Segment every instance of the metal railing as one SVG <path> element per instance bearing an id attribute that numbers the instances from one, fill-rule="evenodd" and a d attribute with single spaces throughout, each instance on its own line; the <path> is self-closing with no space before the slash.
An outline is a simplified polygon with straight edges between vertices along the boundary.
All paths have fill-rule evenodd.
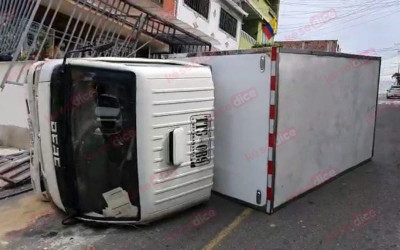
<path id="1" fill-rule="evenodd" d="M 255 39 L 249 35 L 249 34 L 242 30 L 241 31 L 241 37 L 250 44 L 253 45 L 255 45 L 257 43 L 256 39 Z"/>
<path id="2" fill-rule="evenodd" d="M 44 56 L 52 58 L 59 58 L 61 54 L 82 47 L 91 45 L 96 46 L 104 45 L 112 42 L 115 44 L 100 56 L 116 56 L 120 55 L 127 56 L 128 52 L 134 52 L 138 43 L 141 27 L 148 18 L 145 14 L 134 16 L 130 13 L 133 7 L 120 0 L 75 0 L 74 2 L 61 0 L 46 0 L 46 5 L 41 5 L 41 0 L 7 0 L 0 3 L 1 14 L 7 13 L 7 18 L 3 18 L 3 23 L 0 27 L 0 53 L 5 61 L 10 61 L 10 65 L 0 86 L 2 89 L 6 83 L 21 85 L 21 76 L 24 71 L 17 72 L 18 76 L 12 81 L 8 80 L 13 67 L 17 61 L 24 61 L 24 69 L 25 65 L 43 59 Z M 62 31 L 57 31 L 53 28 L 55 20 L 61 16 L 60 7 L 70 8 L 69 18 Z M 85 54 L 81 56 L 99 56 L 93 53 L 89 55 Z M 41 16 L 37 16 L 39 9 Z M 40 20 L 34 23 L 35 18 Z"/>
<path id="3" fill-rule="evenodd" d="M 0 82 L 0 89 L 4 88 L 5 83 L 11 84 L 22 85 L 22 74 L 26 73 L 26 65 L 48 58 L 62 58 L 66 53 L 83 47 L 108 45 L 102 48 L 108 48 L 102 52 L 93 51 L 72 55 L 72 57 L 94 57 L 98 56 L 117 57 L 136 57 L 137 51 L 156 39 L 163 44 L 169 45 L 171 50 L 191 45 L 194 51 L 202 51 L 211 49 L 211 45 L 201 40 L 171 24 L 163 21 L 158 17 L 148 13 L 128 1 L 122 0 L 1 0 L 0 5 L 0 61 L 11 61 L 4 78 Z M 22 61 L 24 65 L 19 72 L 12 72 L 17 61 Z M 146 35 L 146 39 L 141 39 L 142 35 Z"/>

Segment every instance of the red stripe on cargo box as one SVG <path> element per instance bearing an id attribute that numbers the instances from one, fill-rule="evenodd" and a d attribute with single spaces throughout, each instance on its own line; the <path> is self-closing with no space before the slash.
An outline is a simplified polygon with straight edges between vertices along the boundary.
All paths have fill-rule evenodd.
<path id="1" fill-rule="evenodd" d="M 275 166 L 275 159 L 274 152 L 276 148 L 276 133 L 275 128 L 269 129 L 269 150 L 273 151 L 268 153 L 273 157 L 268 159 L 268 167 L 267 172 L 268 176 L 267 195 L 267 213 L 272 213 L 273 209 L 273 194 L 275 171 L 276 171 Z M 270 121 L 270 125 L 276 126 L 277 108 L 276 104 L 277 98 L 277 79 L 276 75 L 277 71 L 277 47 L 273 47 L 271 50 L 271 65 L 270 90 L 271 94 L 270 107 Z"/>
<path id="2" fill-rule="evenodd" d="M 274 162 L 272 161 L 268 161 L 268 167 L 267 174 L 272 175 L 274 175 L 274 170 L 275 172 L 274 167 Z"/>
<path id="3" fill-rule="evenodd" d="M 276 89 L 276 76 L 271 76 L 271 88 L 270 86 L 271 90 L 271 91 L 275 91 Z"/>
<path id="4" fill-rule="evenodd" d="M 274 105 L 271 105 L 270 108 L 270 119 L 275 120 L 276 114 L 276 109 Z"/>
<path id="5" fill-rule="evenodd" d="M 274 148 L 275 146 L 275 135 L 273 134 L 269 134 L 269 147 L 270 147 Z"/>
<path id="6" fill-rule="evenodd" d="M 272 61 L 276 61 L 277 59 L 277 47 L 272 47 L 271 54 L 271 59 Z"/>
<path id="7" fill-rule="evenodd" d="M 272 188 L 267 187 L 267 198 L 268 200 L 272 200 L 273 198 L 273 193 Z"/>

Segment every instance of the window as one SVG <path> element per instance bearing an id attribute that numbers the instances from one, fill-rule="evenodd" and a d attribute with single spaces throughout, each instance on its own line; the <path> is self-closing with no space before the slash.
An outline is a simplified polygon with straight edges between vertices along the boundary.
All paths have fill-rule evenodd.
<path id="1" fill-rule="evenodd" d="M 163 6 L 163 0 L 153 0 L 153 2 L 154 2 L 162 6 Z"/>
<path id="2" fill-rule="evenodd" d="M 204 17 L 208 19 L 209 11 L 209 0 L 184 0 L 184 3 L 197 12 Z"/>
<path id="3" fill-rule="evenodd" d="M 226 32 L 234 37 L 236 37 L 237 29 L 237 18 L 236 20 L 233 16 L 223 9 L 221 9 L 220 21 L 219 26 L 222 30 L 226 31 Z"/>
<path id="4" fill-rule="evenodd" d="M 64 192 L 67 192 L 77 200 L 75 209 L 82 212 L 83 214 L 93 212 L 101 214 L 107 205 L 103 199 L 102 193 L 106 190 L 111 190 L 116 187 L 120 187 L 130 194 L 138 190 L 137 153 L 136 120 L 136 77 L 133 72 L 129 72 L 81 66 L 67 66 L 65 74 L 56 73 L 52 79 L 51 87 L 52 97 L 51 109 L 56 116 L 51 118 L 57 123 L 60 142 L 63 141 L 65 155 L 61 159 L 67 167 L 73 171 L 74 175 L 61 171 L 57 173 L 57 179 L 64 179 L 65 183 L 76 181 L 75 189 L 68 189 L 67 185 L 62 186 Z M 140 206 L 140 196 L 131 198 L 132 205 Z M 66 115 L 60 111 L 60 107 L 65 107 Z"/>

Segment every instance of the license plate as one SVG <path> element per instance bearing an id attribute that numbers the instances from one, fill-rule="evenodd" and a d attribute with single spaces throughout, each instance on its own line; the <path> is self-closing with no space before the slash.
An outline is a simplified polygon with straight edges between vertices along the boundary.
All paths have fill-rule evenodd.
<path id="1" fill-rule="evenodd" d="M 211 114 L 206 114 L 202 115 L 196 115 L 191 117 L 191 140 L 190 153 L 191 151 L 190 159 L 192 168 L 202 166 L 210 163 L 211 159 Z"/>

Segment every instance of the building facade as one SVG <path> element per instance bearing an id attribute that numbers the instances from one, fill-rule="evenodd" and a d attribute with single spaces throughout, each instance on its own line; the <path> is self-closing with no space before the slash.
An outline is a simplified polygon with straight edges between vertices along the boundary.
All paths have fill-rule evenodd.
<path id="1" fill-rule="evenodd" d="M 268 44 L 273 42 L 275 40 L 273 38 L 269 39 L 263 31 L 263 27 L 268 23 L 273 29 L 276 35 L 277 30 L 279 6 L 279 0 L 241 0 L 240 2 L 242 7 L 249 15 L 243 19 L 244 24 L 242 28 L 240 42 L 240 49 L 248 49 L 252 47 L 257 44 L 262 45 Z"/>
<path id="2" fill-rule="evenodd" d="M 263 25 L 270 23 L 276 28 L 276 20 L 279 0 L 106 0 L 62 0 L 58 1 L 46 0 L 32 1 L 15 0 L 14 6 L 10 7 L 13 17 L 3 29 L 4 36 L 3 43 L 0 47 L 0 52 L 9 54 L 8 58 L 16 57 L 14 51 L 22 51 L 18 56 L 18 60 L 30 59 L 33 54 L 41 54 L 36 59 L 59 57 L 70 51 L 89 46 L 98 46 L 114 43 L 114 48 L 101 56 L 144 57 L 157 57 L 161 54 L 199 52 L 212 50 L 230 50 L 250 48 L 256 44 L 266 44 L 272 40 L 267 38 L 262 30 Z M 18 48 L 19 44 L 11 41 L 24 41 L 23 48 Z M 25 34 L 24 27 L 29 27 L 29 31 Z M 6 30 L 17 30 L 14 34 Z"/>
<path id="3" fill-rule="evenodd" d="M 135 0 L 128 0 L 129 2 L 141 7 L 145 11 L 151 13 L 184 30 L 204 41 L 209 42 L 214 50 L 230 50 L 239 48 L 240 36 L 243 23 L 243 19 L 247 14 L 238 3 L 232 0 L 147 0 L 143 1 Z M 172 53 L 187 52 L 198 52 L 191 48 L 185 48 L 184 50 L 172 51 Z"/>
<path id="4" fill-rule="evenodd" d="M 238 49 L 240 40 L 240 35 L 243 22 L 243 17 L 247 16 L 247 13 L 236 3 L 231 0 L 179 0 L 177 7 L 177 19 L 189 25 L 191 32 L 196 33 L 196 30 L 201 32 L 213 39 L 212 41 L 213 47 L 219 50 L 227 50 Z"/>
<path id="5" fill-rule="evenodd" d="M 142 1 L 136 0 L 128 0 L 142 6 L 145 10 L 165 17 L 170 22 L 198 37 L 212 44 L 212 47 L 217 50 L 248 49 L 257 44 L 261 45 L 273 42 L 273 38 L 268 39 L 262 29 L 265 24 L 269 23 L 273 28 L 276 34 L 279 5 L 279 0 L 157 0 L 158 4 L 151 0 Z"/>

